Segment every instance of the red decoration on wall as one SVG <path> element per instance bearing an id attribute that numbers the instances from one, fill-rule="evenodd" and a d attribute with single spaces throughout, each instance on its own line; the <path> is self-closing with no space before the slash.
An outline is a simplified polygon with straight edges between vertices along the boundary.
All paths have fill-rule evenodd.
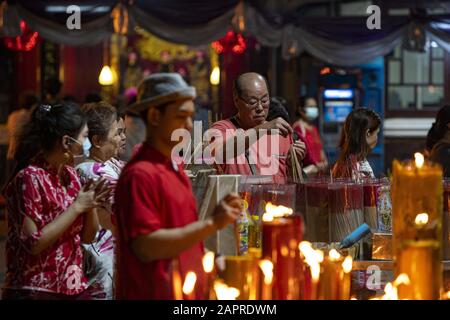
<path id="1" fill-rule="evenodd" d="M 212 43 L 212 46 L 217 53 L 220 54 L 227 52 L 232 52 L 236 54 L 241 54 L 245 52 L 247 45 L 244 37 L 240 34 L 233 31 L 228 31 L 224 37 L 219 40 Z"/>
<path id="2" fill-rule="evenodd" d="M 34 48 L 37 42 L 38 38 L 38 32 L 35 32 L 29 29 L 23 19 L 20 23 L 20 27 L 22 32 L 22 36 L 12 37 L 5 37 L 4 42 L 7 48 L 11 50 L 18 51 L 29 51 Z"/>

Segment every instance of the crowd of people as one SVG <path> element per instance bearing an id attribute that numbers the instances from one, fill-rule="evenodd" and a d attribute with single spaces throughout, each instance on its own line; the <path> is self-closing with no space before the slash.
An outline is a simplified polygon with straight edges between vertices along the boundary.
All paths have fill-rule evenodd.
<path id="1" fill-rule="evenodd" d="M 147 76 L 139 86 L 136 98 L 128 107 L 126 116 L 118 112 L 117 108 L 104 101 L 92 101 L 81 106 L 48 95 L 49 103 L 39 104 L 30 97 L 24 105 L 24 109 L 10 120 L 11 140 L 8 158 L 12 168 L 10 178 L 4 190 L 7 205 L 8 235 L 6 246 L 7 270 L 2 299 L 172 299 L 174 295 L 171 278 L 174 270 L 185 276 L 189 270 L 202 275 L 203 240 L 236 220 L 241 210 L 241 200 L 237 194 L 228 194 L 217 206 L 212 217 L 198 221 L 196 202 L 190 182 L 181 165 L 172 160 L 172 150 L 177 143 L 170 138 L 176 129 L 192 130 L 193 124 L 195 89 L 187 84 L 180 75 L 173 73 L 160 73 Z M 341 152 L 336 163 L 330 168 L 316 125 L 319 112 L 315 99 L 307 99 L 298 109 L 299 119 L 291 125 L 285 102 L 281 97 L 270 97 L 267 80 L 257 73 L 244 73 L 237 78 L 232 92 L 236 113 L 233 117 L 216 122 L 211 126 L 223 135 L 214 140 L 217 152 L 237 143 L 237 139 L 245 139 L 244 150 L 226 153 L 227 161 L 214 164 L 220 174 L 271 175 L 275 183 L 288 183 L 293 162 L 300 162 L 305 177 L 329 173 L 336 178 L 375 177 L 366 157 L 377 144 L 377 137 L 382 125 L 380 117 L 370 108 L 356 108 L 347 117 L 342 132 L 340 146 Z M 439 113 L 427 142 L 431 158 L 439 162 L 448 162 L 450 116 L 449 107 L 444 107 Z M 254 151 L 257 142 L 264 146 L 277 142 L 278 152 L 265 154 L 266 159 Z M 131 157 L 127 133 L 132 125 L 142 128 L 130 147 L 140 144 Z M 194 297 L 201 299 L 204 292 L 204 277 L 198 276 Z M 264 166 L 266 162 L 276 163 L 275 170 Z"/>

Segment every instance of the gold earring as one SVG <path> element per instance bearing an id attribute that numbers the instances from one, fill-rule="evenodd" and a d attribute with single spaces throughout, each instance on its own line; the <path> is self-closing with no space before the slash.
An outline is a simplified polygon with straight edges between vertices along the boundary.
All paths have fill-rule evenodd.
<path id="1" fill-rule="evenodd" d="M 65 162 L 67 162 L 70 158 L 70 154 L 67 152 L 65 152 L 63 156 L 64 156 Z"/>

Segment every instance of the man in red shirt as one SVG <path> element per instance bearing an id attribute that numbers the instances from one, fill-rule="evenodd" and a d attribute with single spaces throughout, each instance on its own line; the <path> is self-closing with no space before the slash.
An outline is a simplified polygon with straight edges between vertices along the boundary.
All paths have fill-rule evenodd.
<path id="1" fill-rule="evenodd" d="M 203 249 L 202 240 L 235 220 L 240 211 L 240 198 L 236 195 L 227 195 L 216 209 L 213 218 L 198 222 L 195 198 L 192 192 L 190 181 L 183 171 L 181 166 L 176 165 L 171 157 L 172 148 L 178 143 L 171 140 L 172 132 L 177 129 L 191 129 L 194 110 L 195 89 L 187 85 L 180 75 L 172 73 L 151 74 L 139 85 L 137 103 L 129 107 L 136 113 L 140 113 L 146 123 L 147 137 L 141 148 L 122 171 L 116 190 L 115 199 L 115 213 L 117 217 L 118 235 L 116 285 L 116 299 L 173 299 L 175 295 L 172 277 L 172 267 L 176 265 L 183 281 L 189 271 L 195 272 L 197 279 L 191 298 L 202 299 L 204 291 L 204 279 L 202 265 Z"/>
<path id="2" fill-rule="evenodd" d="M 232 174 L 251 175 L 256 174 L 273 176 L 274 183 L 287 183 L 288 168 L 291 164 L 289 158 L 289 151 L 292 145 L 299 160 L 303 159 L 305 155 L 305 145 L 302 141 L 292 142 L 292 136 L 293 130 L 289 124 L 280 117 L 270 121 L 266 121 L 270 103 L 270 99 L 266 81 L 261 75 L 252 72 L 240 75 L 234 84 L 233 97 L 237 113 L 234 117 L 216 122 L 212 125 L 212 129 L 218 129 L 222 135 L 219 139 L 214 134 L 214 154 L 219 170 L 226 174 Z M 239 149 L 239 145 L 244 147 Z"/>

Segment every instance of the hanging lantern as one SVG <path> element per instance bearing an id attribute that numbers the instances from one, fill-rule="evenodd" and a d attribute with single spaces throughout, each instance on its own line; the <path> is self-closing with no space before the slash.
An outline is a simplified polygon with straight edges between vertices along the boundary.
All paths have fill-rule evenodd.
<path id="1" fill-rule="evenodd" d="M 5 13 L 7 9 L 7 3 L 8 2 L 4 1 L 0 3 L 0 29 L 3 28 L 4 24 L 4 19 Z"/>
<path id="2" fill-rule="evenodd" d="M 410 51 L 417 52 L 426 52 L 426 41 L 427 43 L 426 31 L 424 25 L 419 23 L 411 23 L 408 27 L 406 37 L 403 38 L 403 48 Z"/>
<path id="3" fill-rule="evenodd" d="M 124 35 L 127 34 L 128 30 L 128 11 L 126 6 L 119 3 L 114 8 L 111 13 L 111 16 L 113 20 L 113 24 L 114 30 L 115 33 Z"/>
<path id="4" fill-rule="evenodd" d="M 34 48 L 37 42 L 38 38 L 38 32 L 35 32 L 29 29 L 23 19 L 20 23 L 21 35 L 16 37 L 5 37 L 4 40 L 5 45 L 8 49 L 16 51 L 29 51 Z"/>
<path id="5" fill-rule="evenodd" d="M 224 37 L 219 40 L 212 43 L 212 46 L 217 53 L 220 54 L 228 52 L 232 52 L 236 54 L 241 54 L 245 52 L 247 45 L 244 37 L 240 34 L 233 31 L 228 31 Z"/>
<path id="6" fill-rule="evenodd" d="M 244 2 L 241 0 L 237 6 L 236 5 L 235 13 L 232 20 L 232 24 L 234 28 L 234 30 L 239 31 L 239 33 L 243 33 L 245 30 L 245 21 L 244 6 Z"/>
<path id="7" fill-rule="evenodd" d="M 210 75 L 210 83 L 213 85 L 219 85 L 220 83 L 220 69 L 217 65 L 216 67 L 214 67 Z"/>
<path id="8" fill-rule="evenodd" d="M 108 65 L 104 65 L 100 73 L 99 78 L 98 80 L 100 85 L 106 86 L 111 85 L 114 83 L 114 78 L 113 73 L 111 69 Z"/>

